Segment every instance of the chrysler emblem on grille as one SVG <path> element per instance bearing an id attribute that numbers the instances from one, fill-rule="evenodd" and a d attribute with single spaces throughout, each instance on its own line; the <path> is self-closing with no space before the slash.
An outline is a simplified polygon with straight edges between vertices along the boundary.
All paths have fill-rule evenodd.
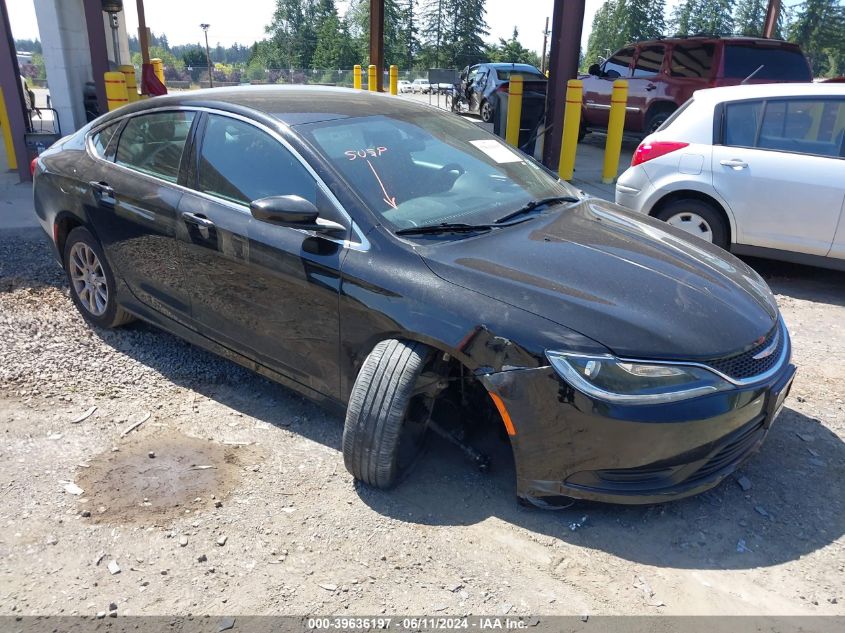
<path id="1" fill-rule="evenodd" d="M 763 350 L 752 356 L 752 359 L 757 360 L 761 360 L 768 357 L 774 353 L 777 347 L 779 340 L 779 331 L 773 339 L 771 344 Z"/>

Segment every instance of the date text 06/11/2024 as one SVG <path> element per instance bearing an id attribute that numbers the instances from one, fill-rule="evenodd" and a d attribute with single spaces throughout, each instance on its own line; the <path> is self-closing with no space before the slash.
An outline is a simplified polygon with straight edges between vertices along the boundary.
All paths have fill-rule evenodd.
<path id="1" fill-rule="evenodd" d="M 521 618 L 477 616 L 473 618 L 459 617 L 410 617 L 400 618 L 378 617 L 312 617 L 307 620 L 307 628 L 311 630 L 353 631 L 384 630 L 430 631 L 441 630 L 516 630 L 528 628 L 528 622 Z"/>

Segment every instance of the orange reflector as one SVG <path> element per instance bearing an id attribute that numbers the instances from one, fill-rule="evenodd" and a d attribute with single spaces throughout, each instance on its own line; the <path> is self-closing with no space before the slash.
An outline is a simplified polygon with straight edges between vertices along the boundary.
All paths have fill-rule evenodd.
<path id="1" fill-rule="evenodd" d="M 489 391 L 489 394 L 500 414 L 504 423 L 508 435 L 512 436 L 516 436 L 516 431 L 509 414 L 502 399 L 495 393 Z"/>

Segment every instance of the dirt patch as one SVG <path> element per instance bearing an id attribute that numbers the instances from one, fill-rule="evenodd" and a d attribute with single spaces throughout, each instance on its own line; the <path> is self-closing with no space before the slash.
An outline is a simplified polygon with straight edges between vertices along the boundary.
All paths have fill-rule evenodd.
<path id="1" fill-rule="evenodd" d="M 113 449 L 97 455 L 89 463 L 89 467 L 80 469 L 76 482 L 85 492 L 80 499 L 81 512 L 90 512 L 90 520 L 95 523 L 149 523 L 152 518 L 157 523 L 214 507 L 215 503 L 226 499 L 239 482 L 245 463 L 255 463 L 256 451 L 250 446 L 228 446 L 171 431 L 163 434 L 136 437 Z"/>

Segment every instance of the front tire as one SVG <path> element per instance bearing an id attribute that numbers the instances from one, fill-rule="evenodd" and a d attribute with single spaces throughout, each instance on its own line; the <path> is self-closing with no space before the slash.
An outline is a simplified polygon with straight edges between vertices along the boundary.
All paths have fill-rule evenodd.
<path id="1" fill-rule="evenodd" d="M 420 452 L 427 427 L 428 416 L 416 406 L 414 390 L 420 376 L 432 353 L 431 348 L 419 342 L 390 339 L 378 343 L 364 361 L 353 388 L 347 411 L 342 442 L 342 449 L 346 468 L 356 479 L 376 488 L 385 489 L 392 487 L 410 470 Z"/>
<path id="2" fill-rule="evenodd" d="M 484 100 L 479 108 L 479 112 L 481 120 L 486 123 L 492 123 L 494 115 L 494 110 L 492 105 L 488 100 Z"/>
<path id="3" fill-rule="evenodd" d="M 683 198 L 670 203 L 658 211 L 654 216 L 673 226 L 704 240 L 712 243 L 724 249 L 728 249 L 728 229 L 720 212 L 714 205 L 703 200 L 692 198 Z"/>
<path id="4" fill-rule="evenodd" d="M 114 276 L 98 241 L 86 227 L 77 227 L 70 232 L 65 243 L 63 257 L 64 267 L 70 286 L 70 295 L 78 310 L 88 322 L 98 327 L 106 329 L 113 328 L 132 321 L 134 317 L 119 306 L 116 299 L 116 285 Z"/>

